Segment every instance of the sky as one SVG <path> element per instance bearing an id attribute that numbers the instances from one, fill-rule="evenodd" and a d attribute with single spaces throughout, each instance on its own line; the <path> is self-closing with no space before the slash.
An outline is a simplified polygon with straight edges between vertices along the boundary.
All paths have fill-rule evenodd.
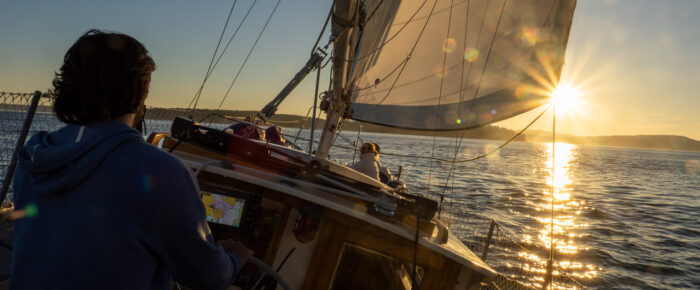
<path id="1" fill-rule="evenodd" d="M 700 16 L 700 0 L 578 0 L 568 45 L 562 79 L 582 92 L 575 110 L 557 111 L 557 132 L 584 136 L 603 135 L 684 135 L 700 141 Z M 0 92 L 29 92 L 48 89 L 66 51 L 75 40 L 88 29 L 95 28 L 126 33 L 141 41 L 149 50 L 158 67 L 153 75 L 147 105 L 163 107 L 187 107 L 202 81 L 233 1 L 225 0 L 195 1 L 176 0 L 118 1 L 20 1 L 0 0 Z M 259 110 L 274 97 L 306 62 L 330 7 L 332 0 L 282 0 L 278 8 L 223 105 L 223 109 L 242 110 Z M 273 0 L 258 0 L 204 89 L 198 107 L 217 108 L 277 1 Z M 280 106 L 278 113 L 306 115 L 313 102 L 315 75 L 310 75 Z M 224 38 L 225 43 L 254 0 L 238 0 Z M 511 129 L 520 130 L 538 114 L 537 110 L 495 124 Z M 535 123 L 532 129 L 551 130 L 552 116 L 548 113 Z M 328 88 L 328 73 L 327 69 L 322 72 L 321 89 Z"/>

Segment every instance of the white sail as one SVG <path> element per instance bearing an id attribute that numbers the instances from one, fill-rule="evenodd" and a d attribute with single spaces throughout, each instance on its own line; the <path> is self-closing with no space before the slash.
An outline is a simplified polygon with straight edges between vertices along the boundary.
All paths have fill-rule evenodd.
<path id="1" fill-rule="evenodd" d="M 396 127 L 424 130 L 454 130 L 478 127 L 514 116 L 535 108 L 548 101 L 548 94 L 558 81 L 564 59 L 564 54 L 576 1 L 572 0 L 432 0 L 420 1 L 374 0 L 365 2 L 364 28 L 352 62 L 352 70 L 348 87 L 351 98 L 351 118 L 360 121 Z"/>

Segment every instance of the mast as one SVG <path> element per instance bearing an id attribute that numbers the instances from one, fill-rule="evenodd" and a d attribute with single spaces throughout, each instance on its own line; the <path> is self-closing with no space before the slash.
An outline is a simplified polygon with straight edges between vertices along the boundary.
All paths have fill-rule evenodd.
<path id="1" fill-rule="evenodd" d="M 327 158 L 333 141 L 334 135 L 338 127 L 344 116 L 349 104 L 349 98 L 345 89 L 351 65 L 347 60 L 352 59 L 354 43 L 358 33 L 357 29 L 359 21 L 360 0 L 336 0 L 332 17 L 332 37 L 334 40 L 333 62 L 332 73 L 333 77 L 332 88 L 325 122 L 318 147 L 315 155 L 320 158 Z"/>

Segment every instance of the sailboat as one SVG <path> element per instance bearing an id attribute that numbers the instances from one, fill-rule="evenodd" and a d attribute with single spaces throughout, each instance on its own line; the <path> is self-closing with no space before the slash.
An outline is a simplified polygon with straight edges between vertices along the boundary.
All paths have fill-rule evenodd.
<path id="1" fill-rule="evenodd" d="M 318 47 L 300 71 L 280 93 L 255 116 L 258 125 L 268 123 L 278 106 L 302 79 L 327 59 L 332 65 L 332 85 L 318 106 L 326 115 L 317 147 L 304 151 L 271 142 L 259 136 L 255 138 L 229 132 L 185 117 L 176 117 L 169 132 L 152 132 L 147 141 L 179 157 L 197 176 L 213 234 L 216 239 L 232 238 L 241 241 L 255 251 L 255 258 L 242 271 L 235 285 L 247 289 L 432 289 L 464 289 L 514 287 L 493 282 L 499 274 L 451 233 L 441 214 L 443 200 L 431 200 L 425 194 L 387 185 L 328 158 L 334 138 L 348 120 L 406 129 L 430 131 L 457 131 L 480 127 L 518 115 L 547 104 L 551 90 L 559 80 L 576 0 L 515 1 L 511 0 L 455 0 L 413 1 L 387 0 L 334 0 L 329 14 L 331 51 Z"/>

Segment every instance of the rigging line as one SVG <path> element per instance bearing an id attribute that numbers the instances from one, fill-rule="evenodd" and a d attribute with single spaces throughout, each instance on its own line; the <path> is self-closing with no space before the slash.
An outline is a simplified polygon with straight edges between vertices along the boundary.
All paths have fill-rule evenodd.
<path id="1" fill-rule="evenodd" d="M 551 290 L 553 287 L 552 275 L 553 273 L 553 261 L 554 249 L 553 244 L 554 236 L 553 232 L 554 220 L 554 199 L 555 169 L 555 155 L 556 133 L 556 107 L 554 103 L 552 103 L 552 144 L 552 164 L 551 197 L 551 206 L 550 229 L 550 248 L 549 259 L 547 263 L 547 277 L 545 277 L 545 287 L 548 280 Z"/>
<path id="2" fill-rule="evenodd" d="M 343 135 L 339 132 L 337 135 L 339 136 L 350 145 L 355 146 L 357 146 L 357 144 L 350 140 L 350 139 Z"/>
<path id="3" fill-rule="evenodd" d="M 333 147 L 349 150 L 355 150 L 355 148 L 345 146 L 341 145 L 330 145 Z M 311 139 L 299 137 L 299 140 L 307 142 Z M 281 135 L 285 137 L 294 137 L 293 135 L 282 133 Z M 313 143 L 319 143 L 318 141 L 314 140 Z M 305 150 L 308 151 L 308 148 Z"/>
<path id="4" fill-rule="evenodd" d="M 320 69 L 325 69 L 326 66 L 332 61 L 333 57 L 332 56 L 327 59 L 329 60 L 326 60 L 326 62 L 320 66 Z"/>
<path id="5" fill-rule="evenodd" d="M 427 80 L 434 78 L 434 74 L 429 74 L 422 77 L 409 81 L 399 84 L 394 86 L 394 88 L 399 88 L 411 85 Z M 464 92 L 473 88 L 473 86 L 468 86 L 464 89 L 462 86 L 460 90 L 456 90 L 452 92 L 447 93 L 446 95 L 450 95 L 459 93 L 460 94 Z M 378 89 L 364 95 L 365 96 L 371 95 L 382 92 L 386 92 L 392 88 L 384 88 L 382 89 Z M 356 88 L 355 91 L 362 91 L 374 88 L 378 85 L 376 84 L 372 84 L 365 87 L 360 88 Z M 447 70 L 448 72 L 458 67 L 463 66 L 463 62 L 461 63 L 457 63 L 451 66 Z M 482 20 L 481 27 L 478 34 L 477 39 L 477 43 L 480 38 L 483 29 L 485 17 Z M 428 97 L 418 100 L 417 100 L 412 103 L 429 101 L 437 97 Z M 396 68 L 387 74 L 384 78 L 391 76 L 396 70 L 399 66 L 396 67 Z M 467 79 L 471 79 L 470 78 L 472 66 L 470 65 L 469 73 L 467 75 Z M 489 1 L 483 14 L 485 15 L 488 8 Z M 404 103 L 405 106 L 411 103 Z M 466 35 L 465 37 L 465 45 L 466 43 Z M 549 10 L 551 11 L 553 6 Z M 467 11 L 469 8 L 467 6 Z"/>
<path id="6" fill-rule="evenodd" d="M 251 5 L 244 16 L 239 24 L 233 34 L 229 39 L 226 45 L 217 59 L 213 66 L 212 71 L 212 73 L 214 69 L 218 64 L 223 56 L 223 53 L 227 50 L 230 45 L 245 21 L 254 7 L 257 2 L 257 0 L 255 0 Z"/>
<path id="7" fill-rule="evenodd" d="M 438 161 L 449 163 L 462 163 L 474 161 L 482 158 L 486 157 L 502 148 L 514 140 L 527 130 L 532 125 L 549 109 L 549 104 L 544 110 L 519 132 L 505 142 L 500 145 L 496 148 L 488 152 L 473 158 L 466 159 L 454 161 L 453 160 L 437 158 L 433 158 L 426 156 L 416 156 L 400 154 L 392 153 L 381 153 L 384 155 L 413 158 L 418 159 L 432 159 Z"/>
<path id="8" fill-rule="evenodd" d="M 478 90 L 489 60 L 490 53 L 493 46 L 501 19 L 502 15 L 504 11 L 505 4 L 507 0 L 505 0 L 499 16 L 498 24 L 497 25 L 487 55 L 484 66 L 482 69 L 481 76 L 480 80 L 476 87 L 470 106 L 467 123 L 471 122 L 471 117 L 478 93 Z M 451 167 L 447 178 L 445 187 L 443 189 L 443 195 L 446 189 L 447 182 L 449 182 L 450 175 L 454 172 L 456 156 L 457 156 L 458 148 L 461 147 L 461 144 L 464 133 L 462 130 L 462 137 L 459 142 L 455 149 L 455 153 Z M 488 9 L 490 2 L 488 2 L 485 8 L 484 12 L 484 16 L 482 20 L 476 42 L 478 43 L 480 39 L 482 33 L 486 18 L 486 13 Z M 470 63 L 469 69 L 467 75 L 467 79 L 469 79 L 472 71 L 473 66 Z M 462 95 L 463 92 L 460 86 L 460 103 L 458 104 L 458 108 L 461 107 Z M 465 45 L 466 43 L 466 34 L 467 32 L 465 28 Z M 439 209 L 440 211 L 442 203 L 441 202 Z M 467 9 L 470 8 L 468 4 Z M 463 81 L 463 76 L 461 80 Z M 459 85 L 462 86 L 462 83 Z M 460 108 L 458 111 L 462 109 Z M 468 17 L 468 11 L 467 14 Z"/>
<path id="9" fill-rule="evenodd" d="M 435 73 L 432 73 L 427 75 L 411 81 L 408 81 L 404 83 L 396 85 L 397 88 L 401 87 L 422 81 L 430 79 L 435 77 Z M 376 87 L 377 85 L 378 84 L 373 84 L 366 87 L 358 88 L 354 90 L 356 91 L 361 91 Z M 403 62 L 403 61 L 395 68 L 382 79 L 384 79 L 390 76 L 394 73 L 393 72 L 397 70 Z M 448 72 L 456 68 L 461 64 L 457 63 L 447 69 Z M 382 89 L 374 91 L 374 93 L 378 92 L 382 92 L 388 90 L 388 88 L 386 89 Z"/>
<path id="10" fill-rule="evenodd" d="M 458 143 L 456 139 L 455 151 L 453 157 L 453 162 L 450 169 L 448 173 L 447 179 L 441 195 L 443 197 L 447 187 L 447 185 L 454 170 L 455 168 L 454 160 L 455 161 L 463 140 L 465 131 L 461 131 Z M 461 116 L 461 105 L 463 101 L 464 71 L 464 64 L 465 60 L 462 56 L 461 64 L 460 85 L 460 100 L 457 111 L 458 116 Z M 469 23 L 469 13 L 470 1 L 468 1 L 467 4 L 465 19 L 465 25 L 463 41 L 463 48 L 462 52 L 466 50 L 466 45 L 468 33 Z M 450 198 L 450 208 L 447 213 L 450 213 L 450 223 L 451 221 L 451 216 L 453 200 L 454 190 L 454 179 L 452 179 L 452 182 Z M 470 116 L 472 112 L 473 106 L 472 106 L 468 115 L 466 116 Z M 441 201 L 438 211 L 441 211 L 442 205 Z"/>
<path id="11" fill-rule="evenodd" d="M 222 40 L 229 23 L 231 16 L 237 2 L 237 0 L 234 0 L 232 6 L 226 19 L 224 27 L 220 36 L 217 43 L 216 47 L 209 64 L 202 84 L 198 90 L 190 103 L 187 108 L 189 108 L 194 102 L 194 106 L 192 111 L 194 112 L 195 108 L 196 108 L 197 102 L 205 84 L 207 79 L 210 74 L 213 63 L 216 56 Z"/>
<path id="12" fill-rule="evenodd" d="M 321 68 L 317 68 L 316 74 L 315 91 L 314 90 L 313 106 L 312 106 L 314 118 L 312 120 L 310 135 L 310 139 L 314 139 L 313 138 L 315 131 L 315 126 L 318 119 L 316 117 L 315 119 L 316 111 L 318 106 L 319 92 L 318 94 L 320 80 L 321 76 Z M 312 146 L 310 146 L 309 149 L 309 157 L 312 157 Z"/>
<path id="13" fill-rule="evenodd" d="M 452 5 L 454 6 L 446 8 L 437 11 L 433 14 L 436 15 L 437 15 L 447 11 L 463 3 L 468 2 L 466 0 L 459 2 L 458 2 Z M 422 16 L 409 21 L 411 22 L 421 20 L 427 18 L 427 16 Z M 407 23 L 408 22 L 400 22 L 398 23 L 393 23 L 392 26 L 397 25 L 399 25 Z"/>
<path id="14" fill-rule="evenodd" d="M 443 59 L 442 72 L 443 77 L 441 79 L 438 98 L 438 103 L 435 108 L 436 108 L 436 116 L 440 116 L 440 108 L 442 96 L 445 77 L 445 67 L 447 55 L 447 41 L 445 41 L 445 47 L 443 55 Z M 446 35 L 448 40 L 450 37 L 451 24 L 452 12 L 452 8 L 454 4 L 454 0 L 451 0 L 449 17 L 447 23 L 447 31 Z M 432 158 L 430 161 L 430 167 L 428 181 L 428 188 L 427 193 L 429 194 L 430 183 L 431 179 L 433 164 Z M 444 191 L 440 195 L 440 200 L 438 212 L 438 219 L 440 218 L 441 208 L 444 198 Z M 434 135 L 431 153 L 431 158 L 434 157 L 435 146 L 436 142 L 436 138 L 437 132 L 435 132 Z M 449 181 L 449 174 L 448 179 Z"/>
<path id="15" fill-rule="evenodd" d="M 456 4 L 452 5 L 448 8 L 443 9 L 434 13 L 431 12 L 429 15 L 414 19 L 418 12 L 422 9 L 423 5 L 427 2 L 427 0 L 423 2 L 423 3 L 409 19 L 409 20 L 402 23 L 395 23 L 391 25 L 393 26 L 403 24 L 403 25 L 392 37 L 387 40 L 381 45 L 377 47 L 371 51 L 367 52 L 364 56 L 355 58 L 355 62 L 361 60 L 371 55 L 375 52 L 382 48 L 386 45 L 398 35 L 406 26 L 408 24 L 415 21 L 428 18 L 432 15 L 440 14 L 445 11 L 450 10 L 454 7 L 467 1 L 463 1 Z M 380 79 L 383 80 L 390 76 L 403 64 L 404 60 L 395 67 L 391 72 Z M 418 80 L 412 81 L 398 86 L 396 87 L 400 87 L 406 84 L 421 81 L 433 77 L 432 73 L 431 75 L 425 77 Z M 376 86 L 376 83 L 367 87 L 356 89 L 359 90 L 365 90 Z M 351 60 L 345 59 L 346 62 L 351 62 Z M 457 66 L 457 65 L 448 69 L 448 71 Z M 379 91 L 384 91 L 388 89 L 386 89 Z"/>
<path id="16" fill-rule="evenodd" d="M 335 4 L 336 1 L 334 0 L 333 1 L 329 10 L 329 12 L 322 29 L 315 43 L 312 48 L 311 52 L 312 56 L 318 45 L 326 29 L 332 14 Z"/>
<path id="17" fill-rule="evenodd" d="M 384 2 L 384 0 L 381 0 L 373 10 L 370 14 L 365 21 L 365 23 L 368 23 L 372 18 L 375 14 L 376 12 L 381 6 Z"/>
<path id="18" fill-rule="evenodd" d="M 258 3 L 258 0 L 255 0 L 250 6 L 241 20 L 241 21 L 236 28 L 236 29 L 228 40 L 224 49 L 216 60 L 214 64 L 214 68 L 212 68 L 212 72 L 218 63 L 219 65 L 219 62 L 228 48 L 231 44 L 231 43 L 238 33 L 246 19 L 248 19 L 248 15 L 250 15 L 250 11 L 253 11 L 253 7 L 255 7 L 255 4 Z"/>
<path id="19" fill-rule="evenodd" d="M 433 141 L 432 146 L 430 159 L 429 174 L 427 182 L 426 195 L 430 196 L 430 189 L 432 173 L 433 165 L 434 154 L 435 148 L 436 138 L 437 132 L 435 132 L 433 136 Z M 440 218 L 439 213 L 438 211 L 438 219 Z"/>
<path id="20" fill-rule="evenodd" d="M 398 88 L 414 84 L 416 83 L 434 78 L 434 74 L 429 74 L 411 81 L 408 81 L 404 83 L 396 85 L 395 88 Z M 357 91 L 361 91 L 373 88 L 377 86 L 376 84 L 372 84 L 365 87 L 354 89 Z M 447 69 L 448 72 L 464 64 L 456 63 Z M 382 92 L 389 90 L 389 88 L 383 88 L 385 89 L 374 90 L 371 94 Z M 433 97 L 428 97 L 430 98 L 425 98 L 415 102 L 422 101 L 427 101 L 433 99 Z M 458 90 L 445 95 L 449 95 L 457 93 L 461 93 L 464 91 Z M 483 26 L 485 18 L 483 18 L 481 27 L 480 32 L 483 30 Z M 390 76 L 395 71 L 393 71 L 385 76 L 385 78 Z M 436 14 L 443 12 L 448 9 L 444 9 L 435 13 Z M 462 90 L 469 90 L 473 87 L 468 87 Z M 488 2 L 485 11 L 488 11 Z M 481 33 L 477 37 L 477 42 L 480 37 Z M 551 14 L 553 6 L 549 9 Z M 546 24 L 547 20 L 542 25 Z M 466 35 L 465 37 L 465 44 L 466 42 Z M 469 72 L 467 79 L 469 79 Z M 403 104 L 409 104 L 408 102 Z M 467 6 L 467 11 L 469 8 Z M 424 19 L 425 17 L 421 18 Z M 471 65 L 470 70 L 471 72 Z"/>
<path id="21" fill-rule="evenodd" d="M 313 140 L 310 138 L 306 140 L 309 141 L 308 146 L 309 146 L 308 151 L 312 151 L 312 147 L 314 143 L 320 143 L 317 141 Z M 318 110 L 318 112 L 315 116 L 316 121 L 317 120 L 320 120 L 320 115 L 322 114 L 322 110 Z M 316 132 L 314 131 L 316 130 L 315 126 L 311 126 L 310 131 Z M 300 138 L 301 140 L 305 140 L 305 139 Z M 333 146 L 332 143 L 331 146 Z M 313 115 L 312 118 L 314 117 Z M 310 135 L 311 137 L 311 134 Z"/>
<path id="22" fill-rule="evenodd" d="M 337 128 L 337 132 L 334 137 L 331 143 L 336 143 L 334 142 L 338 139 L 337 138 L 341 133 L 343 128 L 344 122 L 340 121 L 342 122 L 339 122 L 339 124 Z"/>
<path id="23" fill-rule="evenodd" d="M 507 0 L 504 0 L 503 5 L 501 9 L 496 27 L 494 33 L 494 35 L 491 41 L 481 73 L 479 80 L 475 88 L 475 90 L 470 107 L 469 114 L 468 118 L 467 123 L 471 122 L 471 114 L 475 105 L 481 83 L 490 59 L 490 55 L 499 29 L 502 17 Z M 486 13 L 488 12 L 489 2 L 486 7 L 480 28 L 476 41 L 477 45 L 481 37 L 483 30 L 486 18 Z M 471 63 L 467 75 L 467 79 L 470 79 L 471 74 L 473 66 Z"/>
<path id="24" fill-rule="evenodd" d="M 292 142 L 295 143 L 296 143 L 307 121 L 312 109 L 313 109 L 313 105 L 312 107 L 310 107 L 300 126 L 299 130 L 298 130 L 296 135 L 295 136 L 295 140 Z"/>
<path id="25" fill-rule="evenodd" d="M 392 85 L 390 89 L 381 101 L 377 104 L 367 111 L 371 111 L 378 106 L 384 102 L 392 91 L 398 80 L 402 74 L 408 62 L 411 58 L 412 54 L 417 46 L 430 20 L 430 17 L 428 17 L 419 34 L 411 50 L 403 63 L 403 65 Z M 435 0 L 432 9 L 431 7 L 430 15 L 432 15 L 438 1 L 439 0 Z"/>
<path id="26" fill-rule="evenodd" d="M 224 54 L 227 50 L 235 37 L 242 26 L 242 25 L 246 20 L 257 2 L 257 0 L 255 0 L 248 9 L 245 14 L 241 21 L 238 25 L 236 29 L 219 55 L 215 62 L 206 76 L 204 82 L 206 82 L 209 78 L 220 61 Z M 198 94 L 197 98 L 197 102 L 198 101 L 200 97 Z M 201 91 L 199 93 L 201 96 Z"/>
<path id="27" fill-rule="evenodd" d="M 248 53 L 241 66 L 236 74 L 227 91 L 217 108 L 217 111 L 220 110 L 224 102 L 237 80 L 255 48 L 261 37 L 265 31 L 270 21 L 274 15 L 278 7 L 282 0 L 278 0 L 276 4 L 262 29 Z"/>
<path id="28" fill-rule="evenodd" d="M 431 78 L 435 75 L 431 74 L 431 75 L 415 80 L 404 83 L 399 85 L 395 85 L 395 84 L 391 87 L 387 89 L 378 90 L 377 92 L 382 91 L 392 90 L 395 86 L 397 88 L 427 79 Z M 487 2 L 487 6 L 486 4 L 483 15 L 482 20 L 476 42 L 478 43 L 480 39 L 482 33 L 486 18 L 486 13 L 488 9 L 490 2 Z M 385 79 L 392 75 L 407 59 L 406 59 L 401 63 L 382 79 Z M 467 75 L 467 79 L 469 79 L 471 72 L 472 66 L 470 62 L 470 67 L 469 72 Z M 371 86 L 359 89 L 362 90 L 367 89 L 376 86 L 376 84 Z M 449 68 L 448 71 L 456 67 L 460 64 L 456 64 Z M 464 43 L 466 44 L 467 39 L 466 38 L 466 29 L 465 32 L 465 36 Z M 462 66 L 464 61 L 462 60 Z M 468 14 L 466 18 L 468 19 Z M 444 64 L 443 67 L 444 70 Z"/>
<path id="29" fill-rule="evenodd" d="M 345 62 L 350 62 L 357 61 L 361 60 L 370 56 L 377 51 L 381 49 L 385 46 L 397 36 L 401 33 L 408 24 L 414 18 L 427 2 L 429 0 L 425 0 L 409 19 L 398 31 L 385 41 L 379 46 L 366 53 L 365 55 L 361 56 L 354 57 L 354 59 L 344 59 Z M 431 13 L 432 15 L 432 10 Z"/>
<path id="30" fill-rule="evenodd" d="M 549 20 L 550 16 L 551 16 L 555 6 L 557 2 L 557 0 L 552 0 L 552 5 L 551 5 L 544 22 L 542 26 L 544 27 L 544 26 Z"/>

